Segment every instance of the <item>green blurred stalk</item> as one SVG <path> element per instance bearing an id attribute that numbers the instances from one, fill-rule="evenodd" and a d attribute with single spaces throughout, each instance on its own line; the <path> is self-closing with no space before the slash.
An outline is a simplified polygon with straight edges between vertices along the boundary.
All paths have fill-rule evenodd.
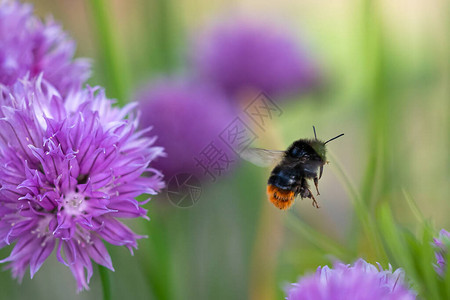
<path id="1" fill-rule="evenodd" d="M 99 265 L 98 264 L 100 278 L 101 280 L 103 296 L 103 300 L 110 300 L 111 298 L 111 288 L 109 276 L 109 271 L 106 267 Z"/>
<path id="2" fill-rule="evenodd" d="M 173 47 L 172 42 L 173 18 L 171 18 L 172 14 L 172 2 L 169 0 L 155 0 L 155 4 L 157 5 L 156 13 L 155 15 L 157 24 L 156 25 L 156 30 L 154 31 L 156 35 L 156 44 L 159 50 L 160 68 L 164 70 L 170 70 L 173 66 Z"/>
<path id="3" fill-rule="evenodd" d="M 366 170 L 363 181 L 361 197 L 367 204 L 370 209 L 376 200 L 374 196 L 382 197 L 389 193 L 390 181 L 389 162 L 390 140 L 390 121 L 391 117 L 386 82 L 386 76 L 387 76 L 382 27 L 382 22 L 379 9 L 377 6 L 378 1 L 368 0 L 363 0 L 362 15 L 362 19 L 363 62 L 364 70 L 362 70 L 366 75 L 366 80 L 364 89 L 364 93 L 369 103 L 368 110 L 370 117 L 369 131 L 367 135 L 369 148 L 369 155 Z M 378 174 L 379 178 L 377 194 L 375 195 Z"/>
<path id="4" fill-rule="evenodd" d="M 354 201 L 356 213 L 362 224 L 363 232 L 374 246 L 379 259 L 385 259 L 386 255 L 382 244 L 377 220 L 374 213 L 378 204 L 392 198 L 391 196 L 396 179 L 392 150 L 395 146 L 392 132 L 394 119 L 395 102 L 390 95 L 389 87 L 387 83 L 390 71 L 388 67 L 386 52 L 387 48 L 383 28 L 383 21 L 379 1 L 371 0 L 362 0 L 361 7 L 360 21 L 362 32 L 360 32 L 362 55 L 362 65 L 361 74 L 364 78 L 363 95 L 368 102 L 367 111 L 369 126 L 367 134 L 368 149 L 369 153 L 366 168 L 361 187 L 361 196 Z M 356 223 L 353 227 L 356 235 L 358 235 L 359 227 Z"/>
<path id="5" fill-rule="evenodd" d="M 447 166 L 450 166 L 450 101 L 447 100 L 450 99 L 450 61 L 448 58 L 450 55 L 450 31 L 449 33 L 450 25 L 450 1 L 443 1 L 444 5 L 443 9 L 447 12 L 446 16 L 447 34 L 448 39 L 447 40 L 447 63 L 443 64 L 445 69 L 444 71 L 446 75 L 446 84 L 447 84 L 446 88 L 447 108 L 447 146 L 448 151 L 447 158 Z M 446 174 L 448 179 L 450 176 L 450 168 L 447 168 L 447 172 Z M 447 191 L 450 192 L 450 185 L 447 186 Z"/>
<path id="6" fill-rule="evenodd" d="M 386 254 L 382 246 L 381 242 L 381 238 L 377 229 L 374 218 L 369 209 L 367 205 L 361 198 L 357 191 L 356 187 L 348 176 L 339 160 L 330 152 L 329 155 L 332 161 L 332 165 L 338 170 L 337 177 L 342 181 L 345 188 L 350 197 L 353 206 L 362 228 L 364 234 L 366 238 L 369 242 L 372 248 L 376 257 L 379 261 L 386 259 Z M 355 225 L 354 227 L 360 227 Z"/>
<path id="7" fill-rule="evenodd" d="M 405 199 L 411 211 L 416 218 L 419 223 L 421 224 L 425 224 L 425 218 L 424 216 L 418 207 L 417 204 L 412 198 L 408 192 L 404 189 L 402 189 L 402 192 Z"/>
<path id="8" fill-rule="evenodd" d="M 151 0 L 145 2 L 146 22 L 146 27 L 151 29 L 147 31 L 148 51 L 148 62 L 152 73 L 164 73 L 172 71 L 174 69 L 176 62 L 174 51 L 176 47 L 175 43 L 176 31 L 176 23 L 177 19 L 175 15 L 174 7 L 175 3 L 170 0 Z"/>
<path id="9" fill-rule="evenodd" d="M 428 223 L 420 223 L 419 226 L 422 232 L 420 239 L 418 238 L 408 230 L 402 228 L 395 221 L 389 203 L 382 203 L 377 210 L 380 224 L 380 228 L 387 251 L 390 257 L 390 263 L 394 264 L 395 268 L 400 267 L 405 270 L 407 278 L 412 281 L 417 292 L 422 299 L 450 299 L 444 295 L 446 292 L 442 286 L 442 282 L 435 271 L 432 263 L 435 259 L 432 245 L 434 231 Z"/>
<path id="10" fill-rule="evenodd" d="M 393 258 L 390 263 L 396 262 L 398 266 L 406 269 L 411 270 L 408 274 L 409 277 L 417 279 L 418 275 L 413 271 L 414 258 L 411 256 L 411 252 L 407 248 L 406 243 L 404 240 L 404 236 L 398 226 L 395 222 L 392 213 L 391 209 L 388 203 L 383 203 L 378 210 L 379 227 L 391 257 Z"/>
<path id="11" fill-rule="evenodd" d="M 433 239 L 433 231 L 428 224 L 424 224 L 423 229 L 422 238 L 421 257 L 422 257 L 421 262 L 423 274 L 424 279 L 422 283 L 426 288 L 426 292 L 425 296 L 429 297 L 429 299 L 445 299 L 438 295 L 439 293 L 438 283 L 440 280 L 433 267 L 432 263 L 435 259 L 433 246 L 431 246 Z"/>
<path id="12" fill-rule="evenodd" d="M 127 101 L 129 93 L 129 76 L 124 55 L 121 50 L 117 36 L 117 30 L 113 25 L 111 18 L 110 7 L 111 7 L 110 3 L 105 0 L 90 0 L 87 1 L 91 8 L 92 18 L 95 26 L 98 44 L 98 52 L 101 53 L 100 57 L 103 67 L 103 71 L 106 81 L 106 90 L 109 97 L 116 98 L 118 106 L 123 106 Z"/>
<path id="13" fill-rule="evenodd" d="M 445 274 L 445 278 L 444 285 L 445 289 L 443 292 L 444 295 L 445 293 L 446 299 L 450 299 L 450 266 L 449 268 L 447 264 L 447 268 Z M 445 258 L 446 262 L 449 262 L 450 260 L 450 251 L 448 251 Z"/>
<path id="14" fill-rule="evenodd" d="M 252 259 L 250 269 L 249 300 L 265 300 L 274 299 L 276 294 L 275 276 L 278 261 L 277 260 L 284 236 L 282 219 L 281 214 L 274 214 L 272 205 L 266 200 L 261 209 L 260 216 L 257 225 L 257 231 L 252 252 Z M 277 148 L 282 148 L 283 144 L 277 132 L 280 132 L 274 123 L 265 126 L 268 130 L 265 135 L 261 136 L 260 144 L 270 144 Z M 240 104 L 244 107 L 245 100 Z M 267 178 L 261 173 L 265 177 L 261 181 Z M 260 263 L 264 260 L 264 264 Z"/>
<path id="15" fill-rule="evenodd" d="M 287 226 L 293 230 L 298 233 L 307 240 L 313 245 L 320 249 L 325 253 L 330 254 L 335 256 L 339 259 L 345 261 L 349 261 L 354 259 L 354 253 L 332 240 L 330 237 L 326 236 L 315 230 L 300 219 L 301 218 L 290 211 L 286 215 L 285 220 Z"/>
<path id="16" fill-rule="evenodd" d="M 150 247 L 149 257 L 146 258 L 145 263 L 141 265 L 144 269 L 144 274 L 146 274 L 147 283 L 156 299 L 165 300 L 174 299 L 171 290 L 174 284 L 170 282 L 171 278 L 171 270 L 172 252 L 170 248 L 170 236 L 171 232 L 168 224 L 156 229 L 155 225 L 158 221 L 155 222 L 156 215 L 152 221 L 148 223 L 147 232 L 149 236 L 148 243 Z M 160 224 L 165 222 L 160 219 L 158 219 Z"/>

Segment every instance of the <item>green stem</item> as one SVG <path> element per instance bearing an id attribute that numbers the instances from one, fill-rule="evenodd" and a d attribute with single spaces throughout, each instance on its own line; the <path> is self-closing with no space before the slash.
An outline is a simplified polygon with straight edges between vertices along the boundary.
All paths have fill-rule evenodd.
<path id="1" fill-rule="evenodd" d="M 448 150 L 447 161 L 447 165 L 450 165 L 450 103 L 448 100 L 447 103 L 447 144 L 446 146 Z M 447 83 L 450 79 L 450 63 L 447 58 L 447 64 L 443 64 L 443 65 L 445 69 L 446 77 L 446 90 L 445 99 L 449 99 L 450 95 L 450 85 Z M 443 2 L 445 6 L 444 8 L 447 12 L 447 28 L 450 28 L 450 2 L 446 1 Z M 447 57 L 450 55 L 450 38 L 448 38 L 447 41 Z M 447 172 L 446 174 L 448 179 L 450 176 L 450 168 L 447 168 Z M 448 186 L 447 191 L 450 192 L 450 186 Z M 448 31 L 447 29 L 447 35 L 445 36 L 449 37 Z"/>
<path id="2" fill-rule="evenodd" d="M 104 300 L 110 300 L 111 298 L 111 288 L 109 276 L 109 271 L 106 267 L 99 265 L 98 264 L 99 270 L 99 272 L 102 285 L 103 297 Z"/>
<path id="3" fill-rule="evenodd" d="M 159 47 L 160 60 L 161 64 L 160 68 L 163 70 L 169 70 L 173 67 L 172 42 L 172 34 L 173 18 L 171 18 L 172 9 L 172 5 L 171 1 L 167 0 L 156 0 L 155 3 L 158 9 L 158 14 L 154 16 L 157 18 L 157 30 L 155 31 L 156 37 L 156 42 Z"/>
<path id="4" fill-rule="evenodd" d="M 391 111 L 393 103 L 389 103 L 387 80 L 387 69 L 382 17 L 379 7 L 379 2 L 372 0 L 362 0 L 361 17 L 362 55 L 363 53 L 362 64 L 363 68 L 361 71 L 365 79 L 362 91 L 364 96 L 368 100 L 367 113 L 370 121 L 367 135 L 369 150 L 365 172 L 361 188 L 361 196 L 354 199 L 355 209 L 363 228 L 364 233 L 375 248 L 375 253 L 385 259 L 386 255 L 382 246 L 379 232 L 374 215 L 375 208 L 380 201 L 385 201 L 392 190 L 392 184 L 395 179 L 394 170 L 391 164 L 391 131 L 390 124 L 392 117 Z M 344 177 L 346 174 L 341 172 Z"/>
<path id="5" fill-rule="evenodd" d="M 117 104 L 123 106 L 127 101 L 129 86 L 129 79 L 124 55 L 121 52 L 117 38 L 117 31 L 114 27 L 110 17 L 111 13 L 107 10 L 112 6 L 104 0 L 89 0 L 88 2 L 91 8 L 93 22 L 94 22 L 96 29 L 99 52 L 102 54 L 101 59 L 105 75 L 107 92 L 112 97 L 117 99 Z"/>
<path id="6" fill-rule="evenodd" d="M 340 259 L 347 261 L 353 259 L 354 255 L 337 243 L 333 241 L 330 237 L 324 235 L 319 232 L 315 231 L 312 227 L 309 226 L 293 213 L 288 213 L 285 218 L 286 221 L 286 225 L 298 233 L 309 241 L 309 242 L 325 252 L 333 255 Z"/>
<path id="7" fill-rule="evenodd" d="M 172 71 L 175 64 L 174 50 L 176 46 L 175 41 L 177 25 L 176 22 L 177 20 L 174 9 L 175 3 L 170 0 L 151 0 L 146 2 L 145 0 L 144 9 L 146 15 L 145 20 L 145 26 L 151 29 L 147 31 L 147 53 L 148 62 L 153 74 L 164 73 Z"/>
<path id="8" fill-rule="evenodd" d="M 366 77 L 364 92 L 369 103 L 369 109 L 371 120 L 368 136 L 369 140 L 369 154 L 367 166 L 362 188 L 362 200 L 366 202 L 370 208 L 373 203 L 376 178 L 377 173 L 381 175 L 381 185 L 386 182 L 384 176 L 386 173 L 383 167 L 386 162 L 385 152 L 383 148 L 387 146 L 387 136 L 386 125 L 388 122 L 388 111 L 384 80 L 384 70 L 382 34 L 379 10 L 375 1 L 369 0 L 364 0 L 363 3 L 363 48 L 363 64 Z M 380 191 L 386 191 L 382 185 Z"/>
<path id="9" fill-rule="evenodd" d="M 147 233 L 151 238 L 147 241 L 149 255 L 145 259 L 145 263 L 141 265 L 146 275 L 148 285 L 156 299 L 165 300 L 173 298 L 170 287 L 171 273 L 171 265 L 172 261 L 171 256 L 171 250 L 170 245 L 174 238 L 173 233 L 174 231 L 170 229 L 171 224 L 164 224 L 165 218 L 159 218 L 155 215 L 147 226 Z M 155 229 L 154 223 L 163 225 L 162 228 Z M 174 219 L 179 219 L 179 215 L 178 217 Z"/>
<path id="10" fill-rule="evenodd" d="M 404 197 L 411 211 L 416 218 L 420 225 L 421 224 L 425 224 L 426 222 L 426 220 L 424 216 L 417 205 L 417 204 L 413 199 L 409 193 L 403 188 L 402 191 Z"/>
<path id="11" fill-rule="evenodd" d="M 380 260 L 385 258 L 386 256 L 385 252 L 382 246 L 380 237 L 373 216 L 368 208 L 367 203 L 362 200 L 350 178 L 349 178 L 342 165 L 334 155 L 330 151 L 329 156 L 332 161 L 332 165 L 336 167 L 338 178 L 342 181 L 345 188 L 350 196 L 356 214 L 362 226 L 363 231 L 373 248 L 376 256 Z"/>

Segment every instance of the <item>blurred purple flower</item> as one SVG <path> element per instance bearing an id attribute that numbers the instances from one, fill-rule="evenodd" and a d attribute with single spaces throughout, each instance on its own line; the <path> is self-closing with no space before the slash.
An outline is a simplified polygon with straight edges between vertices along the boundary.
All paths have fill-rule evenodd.
<path id="1" fill-rule="evenodd" d="M 218 136 L 234 118 L 233 110 L 222 94 L 215 89 L 199 83 L 193 83 L 182 80 L 172 80 L 166 79 L 154 84 L 149 85 L 141 90 L 136 97 L 143 115 L 142 122 L 142 127 L 153 126 L 153 131 L 158 137 L 158 144 L 162 146 L 170 159 L 156 160 L 154 166 L 162 171 L 169 181 L 172 176 L 182 173 L 193 174 L 201 178 L 206 175 L 201 167 L 197 166 L 195 159 L 208 144 L 213 142 L 220 152 L 231 157 L 226 145 L 218 143 Z"/>
<path id="2" fill-rule="evenodd" d="M 444 276 L 446 269 L 446 256 L 448 252 L 448 248 L 450 245 L 450 233 L 444 229 L 441 229 L 440 233 L 438 238 L 434 238 L 434 246 L 437 250 L 436 249 L 435 255 L 437 262 L 437 264 L 435 264 L 435 269 L 437 273 L 441 276 Z"/>
<path id="3" fill-rule="evenodd" d="M 11 85 L 18 79 L 28 74 L 33 78 L 43 72 L 44 79 L 53 85 L 64 97 L 72 89 L 80 87 L 89 78 L 90 66 L 87 60 L 83 59 L 72 60 L 75 50 L 75 44 L 61 28 L 62 27 L 50 19 L 44 25 L 33 13 L 33 7 L 29 4 L 22 4 L 18 1 L 0 1 L 0 84 Z"/>
<path id="4" fill-rule="evenodd" d="M 194 50 L 193 57 L 194 65 L 205 80 L 209 80 L 223 88 L 230 95 L 235 96 L 246 89 L 253 89 L 260 90 L 274 96 L 303 91 L 316 84 L 318 77 L 318 71 L 308 52 L 299 46 L 292 35 L 272 27 L 248 22 L 237 21 L 218 26 L 200 38 Z"/>
<path id="5" fill-rule="evenodd" d="M 297 283 L 291 284 L 287 291 L 287 300 L 339 300 L 343 299 L 368 300 L 403 300 L 416 299 L 415 293 L 406 287 L 404 281 L 404 273 L 400 268 L 393 272 L 391 265 L 388 270 L 383 270 L 378 264 L 378 268 L 362 259 L 358 259 L 353 266 L 335 262 L 334 269 L 327 266 L 318 268 L 315 274 L 305 276 Z"/>
<path id="6" fill-rule="evenodd" d="M 40 76 L 30 81 L 21 79 L 13 87 L 0 86 L 0 247 L 15 243 L 13 250 L 1 263 L 8 262 L 14 276 L 21 280 L 28 266 L 32 278 L 55 248 L 57 259 L 70 268 L 77 282 L 78 290 L 87 289 L 93 271 L 91 260 L 113 270 L 111 259 L 102 241 L 115 245 L 124 245 L 131 251 L 138 246 L 136 240 L 143 237 L 134 233 L 116 218 L 146 218 L 146 210 L 140 206 L 145 203 L 133 199 L 142 194 L 154 194 L 163 187 L 160 173 L 148 165 L 152 160 L 163 154 L 163 148 L 152 146 L 155 139 L 142 137 L 146 131 L 136 131 L 137 121 L 131 114 L 133 104 L 122 108 L 111 107 L 111 100 L 106 99 L 102 89 L 91 88 L 73 93 L 64 102 L 57 91 Z"/>

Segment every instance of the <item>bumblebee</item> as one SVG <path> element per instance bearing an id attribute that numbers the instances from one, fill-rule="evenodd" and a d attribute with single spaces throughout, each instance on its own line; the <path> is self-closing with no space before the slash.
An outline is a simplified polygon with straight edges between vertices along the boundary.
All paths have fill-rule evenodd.
<path id="1" fill-rule="evenodd" d="M 300 139 L 294 142 L 284 151 L 277 151 L 258 148 L 248 148 L 240 153 L 242 158 L 251 162 L 256 165 L 265 167 L 278 163 L 272 171 L 268 180 L 267 193 L 269 199 L 278 209 L 285 210 L 291 206 L 298 195 L 302 198 L 311 198 L 313 207 L 320 208 L 310 188 L 307 180 L 313 180 L 318 195 L 320 195 L 318 187 L 318 181 L 322 177 L 323 167 L 327 162 L 326 157 L 326 144 L 344 135 L 343 133 L 324 142 L 317 139 L 315 127 L 313 125 L 314 139 Z"/>

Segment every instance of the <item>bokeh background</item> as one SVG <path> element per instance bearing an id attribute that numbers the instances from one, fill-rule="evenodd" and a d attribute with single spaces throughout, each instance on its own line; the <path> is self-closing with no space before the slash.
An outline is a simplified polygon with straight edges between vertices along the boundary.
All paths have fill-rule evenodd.
<path id="1" fill-rule="evenodd" d="M 285 284 L 296 281 L 298 277 L 338 258 L 350 263 L 359 257 L 387 266 L 388 260 L 373 247 L 372 239 L 362 227 L 353 198 L 357 195 L 373 215 L 371 226 L 377 226 L 377 207 L 388 202 L 398 222 L 414 231 L 414 219 L 405 198 L 413 199 L 424 216 L 440 228 L 449 226 L 450 98 L 450 4 L 444 0 L 421 1 L 417 0 L 380 1 L 360 0 L 279 0 L 274 2 L 250 0 L 221 1 L 152 0 L 106 1 L 103 7 L 89 1 L 59 0 L 32 1 L 39 16 L 53 16 L 72 36 L 77 43 L 77 56 L 92 58 L 93 72 L 89 84 L 105 86 L 108 97 L 131 101 L 143 85 L 167 76 L 191 77 L 190 58 L 195 40 L 218 23 L 236 19 L 251 20 L 270 27 L 286 28 L 301 47 L 306 49 L 321 76 L 314 88 L 287 96 L 273 97 L 284 113 L 273 119 L 265 131 L 253 127 L 258 136 L 254 146 L 282 150 L 296 139 L 313 136 L 311 125 L 316 126 L 319 138 L 328 139 L 344 131 L 344 137 L 328 145 L 331 155 L 320 183 L 321 194 L 318 198 L 321 208 L 316 210 L 308 200 L 299 201 L 287 212 L 276 209 L 266 200 L 265 187 L 270 170 L 239 161 L 232 171 L 213 182 L 204 181 L 201 199 L 191 208 L 179 208 L 170 204 L 163 193 L 146 204 L 151 221 L 139 220 L 128 223 L 136 232 L 148 235 L 148 239 L 140 240 L 138 249 L 132 257 L 125 248 L 109 247 L 116 271 L 110 274 L 112 298 L 157 299 L 283 299 Z M 103 294 L 98 273 L 94 274 L 89 290 L 78 294 L 70 270 L 51 257 L 31 281 L 27 276 L 20 285 L 11 278 L 9 270 L 0 273 L 2 299 L 96 299 Z M 5 257 L 10 249 L 3 249 L 0 253 Z M 194 133 L 189 138 L 198 141 Z M 203 111 L 214 115 L 217 111 Z"/>

